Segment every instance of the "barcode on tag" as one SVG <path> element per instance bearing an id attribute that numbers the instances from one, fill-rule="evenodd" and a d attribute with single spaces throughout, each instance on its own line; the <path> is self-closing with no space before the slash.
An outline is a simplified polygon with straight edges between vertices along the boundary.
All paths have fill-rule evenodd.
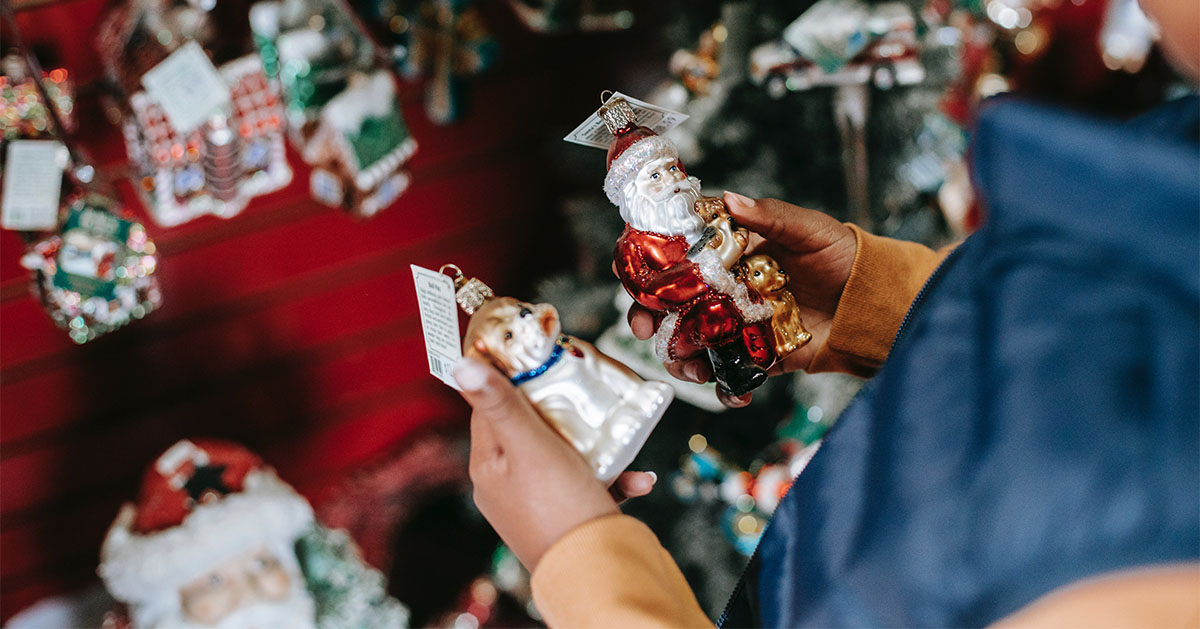
<path id="1" fill-rule="evenodd" d="M 0 212 L 0 225 L 7 229 L 23 231 L 51 230 L 58 226 L 59 206 L 63 172 L 70 156 L 64 145 L 55 140 L 16 140 L 9 143 L 5 161 L 4 188 Z"/>
<path id="2" fill-rule="evenodd" d="M 661 135 L 688 119 L 688 115 L 653 105 L 617 92 L 607 100 L 618 97 L 627 101 L 634 110 L 639 125 L 648 128 Z M 564 141 L 607 150 L 614 137 L 607 129 L 597 111 L 565 137 Z"/>
<path id="3" fill-rule="evenodd" d="M 461 340 L 458 333 L 458 317 L 453 280 L 449 276 L 415 265 L 411 265 L 430 371 L 431 374 L 455 389 L 459 388 L 450 373 L 461 358 Z"/>
<path id="4" fill-rule="evenodd" d="M 227 112 L 231 110 L 231 99 L 230 88 L 218 72 L 207 55 L 196 42 L 190 40 L 145 74 L 141 81 L 151 99 L 161 106 L 174 130 L 181 135 L 187 134 L 207 122 L 210 116 L 219 111 Z"/>

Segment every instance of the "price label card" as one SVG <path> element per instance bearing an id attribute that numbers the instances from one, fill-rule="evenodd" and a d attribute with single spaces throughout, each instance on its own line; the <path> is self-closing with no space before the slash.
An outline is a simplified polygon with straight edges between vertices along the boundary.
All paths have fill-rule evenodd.
<path id="1" fill-rule="evenodd" d="M 193 41 L 182 46 L 144 75 L 141 81 L 148 95 L 162 107 L 172 127 L 181 135 L 192 131 L 208 120 L 210 116 L 220 110 L 228 110 L 231 106 L 230 89 L 201 47 Z"/>
<path id="2" fill-rule="evenodd" d="M 606 102 L 618 97 L 622 98 L 628 102 L 636 114 L 638 125 L 648 128 L 661 135 L 688 119 L 688 115 L 650 104 L 623 94 L 616 91 Z M 597 110 L 587 119 L 564 138 L 565 141 L 595 148 L 608 149 L 614 137 L 606 128 Z"/>
<path id="3" fill-rule="evenodd" d="M 453 280 L 449 276 L 411 264 L 429 365 L 430 373 L 454 389 L 460 389 L 450 373 L 461 358 L 461 340 L 458 333 L 458 314 Z"/>
<path id="4" fill-rule="evenodd" d="M 4 187 L 0 217 L 0 225 L 7 229 L 25 231 L 51 230 L 57 227 L 63 172 L 69 160 L 69 152 L 60 142 L 52 140 L 16 140 L 9 143 L 7 152 L 3 180 Z"/>

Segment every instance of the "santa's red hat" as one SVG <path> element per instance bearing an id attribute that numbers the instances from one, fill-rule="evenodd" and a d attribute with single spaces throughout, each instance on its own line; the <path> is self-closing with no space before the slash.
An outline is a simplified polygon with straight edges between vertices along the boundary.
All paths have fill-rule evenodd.
<path id="1" fill-rule="evenodd" d="M 227 559 L 261 547 L 293 542 L 313 524 L 312 506 L 257 456 L 238 444 L 214 440 L 181 440 L 160 455 L 145 473 L 137 503 L 125 503 L 107 534 L 101 550 L 101 563 L 98 571 L 110 593 L 119 600 L 134 605 L 160 600 L 164 595 L 176 596 L 179 588 Z"/>
<path id="2" fill-rule="evenodd" d="M 613 204 L 620 206 L 624 188 L 650 160 L 666 157 L 678 159 L 677 150 L 672 142 L 650 130 L 637 124 L 635 112 L 626 100 L 615 96 L 602 106 L 598 113 L 614 139 L 609 147 L 607 156 L 608 172 L 604 184 L 605 193 Z"/>

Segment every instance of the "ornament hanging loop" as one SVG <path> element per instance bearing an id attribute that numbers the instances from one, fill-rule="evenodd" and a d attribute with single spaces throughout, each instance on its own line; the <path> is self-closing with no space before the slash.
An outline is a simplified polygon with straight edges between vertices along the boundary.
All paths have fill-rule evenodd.
<path id="1" fill-rule="evenodd" d="M 444 264 L 439 269 L 439 273 L 450 275 L 454 283 L 456 301 L 461 309 L 468 315 L 472 315 L 488 300 L 495 296 L 491 288 L 477 278 L 466 278 L 460 268 L 453 264 Z M 451 270 L 454 274 L 446 274 L 447 270 Z"/>
<path id="2" fill-rule="evenodd" d="M 439 273 L 449 275 L 454 280 L 455 288 L 458 289 L 465 281 L 462 270 L 456 265 L 452 264 L 443 264 L 438 270 Z M 445 272 L 450 269 L 453 273 L 451 275 Z"/>
<path id="3" fill-rule="evenodd" d="M 602 105 L 606 103 L 610 99 L 614 93 L 612 90 L 603 90 L 600 95 L 600 100 Z"/>

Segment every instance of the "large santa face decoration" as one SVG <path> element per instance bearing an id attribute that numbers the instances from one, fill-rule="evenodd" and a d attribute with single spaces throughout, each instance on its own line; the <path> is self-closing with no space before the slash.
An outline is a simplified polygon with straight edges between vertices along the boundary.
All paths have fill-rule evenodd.
<path id="1" fill-rule="evenodd" d="M 699 179 L 687 176 L 672 142 L 637 124 L 634 112 L 627 102 L 617 96 L 604 105 L 598 113 L 614 137 L 608 151 L 608 171 L 603 188 L 627 224 L 614 252 L 614 262 L 624 287 L 640 305 L 660 315 L 654 350 L 665 363 L 706 354 L 719 387 L 728 394 L 741 396 L 766 381 L 766 369 L 798 346 L 794 343 L 780 344 L 773 329 L 775 313 L 771 305 L 739 273 L 749 234 L 735 226 L 721 199 L 702 197 Z"/>
<path id="2" fill-rule="evenodd" d="M 146 472 L 137 504 L 125 504 L 103 542 L 99 572 L 112 596 L 128 605 L 134 627 L 162 629 L 227 628 L 306 628 L 315 626 L 315 610 L 296 556 L 295 541 L 314 524 L 310 505 L 256 456 L 237 444 L 210 440 L 182 440 L 167 450 Z"/>

